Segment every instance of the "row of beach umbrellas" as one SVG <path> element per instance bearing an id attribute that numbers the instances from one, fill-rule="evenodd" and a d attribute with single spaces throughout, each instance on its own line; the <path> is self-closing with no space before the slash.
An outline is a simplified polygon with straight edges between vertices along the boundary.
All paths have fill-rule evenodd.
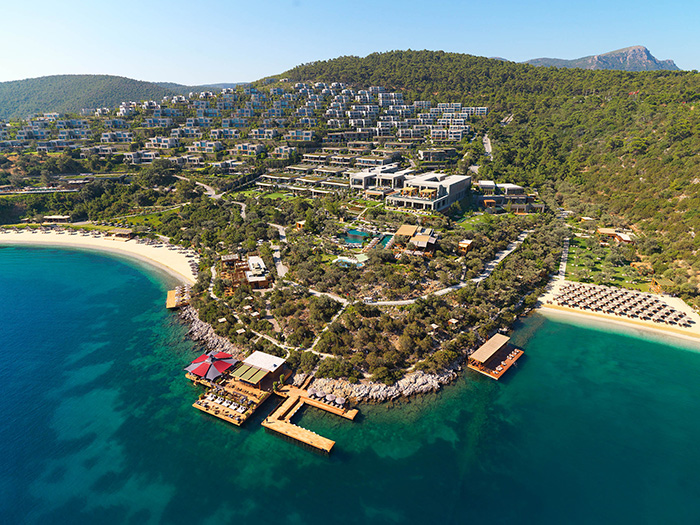
<path id="1" fill-rule="evenodd" d="M 313 388 L 308 389 L 309 397 L 317 399 L 324 402 L 333 403 L 342 406 L 346 403 L 346 399 L 342 397 Z"/>
<path id="2" fill-rule="evenodd" d="M 672 307 L 654 295 L 646 293 L 612 288 L 606 286 L 588 285 L 577 283 L 567 283 L 553 299 L 556 304 L 590 310 L 594 310 L 629 317 L 681 325 L 688 328 L 693 321 L 688 315 Z"/>

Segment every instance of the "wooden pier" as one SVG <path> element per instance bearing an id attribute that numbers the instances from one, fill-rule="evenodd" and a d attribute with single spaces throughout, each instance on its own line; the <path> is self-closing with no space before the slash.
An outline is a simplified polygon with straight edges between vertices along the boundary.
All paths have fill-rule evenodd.
<path id="1" fill-rule="evenodd" d="M 325 454 L 329 454 L 335 445 L 334 441 L 292 423 L 293 416 L 306 404 L 351 421 L 359 414 L 358 409 L 349 409 L 310 397 L 307 390 L 289 385 L 284 385 L 276 393 L 286 399 L 261 423 L 263 427 L 289 440 L 302 444 Z M 240 427 L 252 415 L 269 396 L 271 392 L 257 388 L 231 377 L 224 378 L 219 384 L 187 372 L 186 377 L 195 383 L 206 387 L 207 391 L 192 406 L 203 412 Z"/>
<path id="2" fill-rule="evenodd" d="M 287 398 L 275 411 L 262 422 L 262 426 L 287 438 L 304 444 L 316 450 L 329 454 L 336 442 L 291 423 L 292 418 L 305 403 L 346 419 L 354 420 L 358 413 L 357 409 L 347 409 L 331 405 L 309 397 L 307 391 L 291 386 L 284 386 L 276 393 Z"/>
<path id="3" fill-rule="evenodd" d="M 170 290 L 167 292 L 166 303 L 166 309 L 176 309 L 189 304 L 189 298 L 177 290 Z"/>
<path id="4" fill-rule="evenodd" d="M 300 442 L 324 453 L 329 454 L 335 444 L 335 442 L 306 429 L 293 424 L 290 421 L 294 414 L 303 406 L 304 402 L 298 397 L 290 397 L 285 400 L 275 411 L 262 422 L 262 426 L 286 437 L 292 440 Z"/>

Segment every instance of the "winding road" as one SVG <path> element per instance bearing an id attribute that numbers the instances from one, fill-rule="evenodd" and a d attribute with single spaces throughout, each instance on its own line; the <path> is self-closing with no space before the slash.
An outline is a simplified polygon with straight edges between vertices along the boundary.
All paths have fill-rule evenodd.
<path id="1" fill-rule="evenodd" d="M 491 141 L 488 135 L 484 135 L 483 139 L 482 140 L 486 154 L 490 157 L 492 157 L 492 146 Z"/>
<path id="2" fill-rule="evenodd" d="M 193 182 L 198 186 L 204 188 L 206 195 L 215 200 L 220 200 L 224 193 L 217 194 L 215 189 L 212 187 L 203 183 L 196 181 Z M 190 178 L 179 175 L 174 175 L 175 178 L 182 180 L 193 181 Z"/>

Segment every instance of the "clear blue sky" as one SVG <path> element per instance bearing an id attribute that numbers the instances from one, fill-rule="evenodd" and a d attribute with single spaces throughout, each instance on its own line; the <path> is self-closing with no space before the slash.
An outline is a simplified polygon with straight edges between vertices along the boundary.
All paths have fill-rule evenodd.
<path id="1" fill-rule="evenodd" d="M 0 82 L 56 74 L 111 74 L 152 81 L 168 81 L 191 85 L 221 82 L 250 81 L 282 72 L 301 63 L 347 55 L 364 56 L 372 52 L 400 49 L 428 49 L 500 57 L 515 61 L 541 57 L 572 58 L 606 52 L 633 45 L 646 45 L 657 59 L 673 59 L 682 70 L 700 69 L 700 4 L 695 0 L 680 1 L 580 0 L 423 1 L 339 0 L 168 0 L 63 0 L 8 1 L 3 7 L 0 34 Z"/>

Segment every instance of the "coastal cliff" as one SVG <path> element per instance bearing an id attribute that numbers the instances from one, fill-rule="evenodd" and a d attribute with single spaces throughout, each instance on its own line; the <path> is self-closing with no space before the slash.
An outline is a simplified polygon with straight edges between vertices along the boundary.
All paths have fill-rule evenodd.
<path id="1" fill-rule="evenodd" d="M 196 309 L 190 306 L 179 309 L 179 314 L 181 319 L 190 326 L 186 335 L 194 341 L 205 345 L 209 351 L 219 351 L 226 352 L 241 360 L 244 358 L 243 351 L 238 347 L 225 338 L 217 335 L 211 325 L 201 320 L 198 315 Z"/>

